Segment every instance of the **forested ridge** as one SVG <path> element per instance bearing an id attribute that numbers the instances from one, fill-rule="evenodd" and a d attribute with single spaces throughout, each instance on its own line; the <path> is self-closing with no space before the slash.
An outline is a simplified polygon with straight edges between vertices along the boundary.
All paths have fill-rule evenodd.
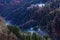
<path id="1" fill-rule="evenodd" d="M 36 3 L 33 4 L 33 3 L 32 4 L 29 3 L 28 4 L 26 3 L 25 5 L 23 2 L 22 6 L 19 4 L 20 2 L 18 3 L 16 2 L 18 4 L 17 6 L 14 4 L 11 6 L 10 5 L 9 6 L 7 5 L 7 7 L 5 6 L 3 4 L 1 5 L 3 8 L 5 10 L 4 8 L 6 7 L 7 8 L 6 11 L 3 11 L 3 12 L 2 11 L 0 12 L 2 17 L 5 17 L 6 20 L 10 20 L 11 21 L 10 23 L 11 23 L 11 25 L 5 25 L 7 23 L 3 22 L 4 25 L 3 27 L 8 27 L 6 28 L 7 30 L 3 30 L 4 28 L 1 29 L 1 35 L 3 35 L 4 36 L 4 38 L 6 37 L 6 40 L 8 39 L 8 40 L 11 40 L 14 39 L 14 40 L 60 40 L 60 0 L 50 0 L 50 1 L 47 1 L 44 3 L 45 5 L 44 6 L 42 5 L 42 7 L 39 6 L 39 5 L 35 6 L 36 5 Z M 34 28 L 32 29 L 34 32 L 31 34 L 31 32 L 28 32 L 28 30 L 31 30 L 31 28 Z M 41 35 L 41 33 L 40 32 L 42 31 L 43 32 L 43 34 Z M 5 16 L 8 13 L 9 13 L 8 16 Z M 44 33 L 45 32 L 47 34 L 43 35 Z M 4 40 L 4 39 L 2 39 L 3 37 L 2 37 L 1 40 Z M 38 1 L 37 2 L 39 4 Z M 2 14 L 4 14 L 3 16 Z M 0 24 L 2 24 L 1 22 Z M 14 36 L 12 37 L 12 35 Z M 3 13 L 6 13 L 6 14 Z M 41 28 L 41 31 L 40 31 Z M 8 34 L 8 35 L 5 35 Z M 19 7 L 17 8 L 17 7 Z M 2 27 L 2 25 L 1 26 Z M 36 1 L 35 1 L 36 2 Z M 7 7 L 8 7 L 8 8 Z M 11 14 L 11 15 L 10 15 Z M 0 19 L 1 20 L 1 19 Z M 8 31 L 7 30 L 8 30 Z M 6 32 L 7 31 L 7 32 Z M 6 33 L 5 32 L 6 32 Z M 7 37 L 8 37 L 8 38 Z M 12 38 L 11 37 L 12 37 Z"/>

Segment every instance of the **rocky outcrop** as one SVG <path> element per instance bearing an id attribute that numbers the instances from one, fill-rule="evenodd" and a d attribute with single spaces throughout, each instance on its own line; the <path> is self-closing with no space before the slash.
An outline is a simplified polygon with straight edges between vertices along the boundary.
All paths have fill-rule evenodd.
<path id="1" fill-rule="evenodd" d="M 5 20 L 1 17 L 0 18 L 0 40 L 18 40 L 18 39 L 15 34 L 12 33 L 12 32 L 8 34 L 8 28 L 7 28 Z"/>
<path id="2" fill-rule="evenodd" d="M 0 40 L 17 40 L 19 39 L 15 36 L 17 35 L 14 35 L 12 32 L 9 34 L 0 33 Z"/>
<path id="3" fill-rule="evenodd" d="M 0 16 L 0 33 L 7 33 L 8 29 L 6 25 L 6 23 L 4 19 Z"/>

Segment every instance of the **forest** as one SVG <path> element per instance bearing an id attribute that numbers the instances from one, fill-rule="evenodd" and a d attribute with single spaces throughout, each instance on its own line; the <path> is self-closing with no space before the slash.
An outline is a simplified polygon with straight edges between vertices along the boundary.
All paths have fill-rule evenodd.
<path id="1" fill-rule="evenodd" d="M 13 0 L 12 2 L 8 1 L 7 3 L 3 2 L 0 2 L 0 40 L 60 40 L 60 0 L 49 0 L 51 1 L 48 0 L 44 2 L 43 0 L 43 3 L 38 3 L 41 1 L 37 0 L 39 1 L 35 0 L 36 1 L 32 0 L 34 1 L 31 0 L 31 1 L 24 0 L 26 1 L 18 0 Z"/>

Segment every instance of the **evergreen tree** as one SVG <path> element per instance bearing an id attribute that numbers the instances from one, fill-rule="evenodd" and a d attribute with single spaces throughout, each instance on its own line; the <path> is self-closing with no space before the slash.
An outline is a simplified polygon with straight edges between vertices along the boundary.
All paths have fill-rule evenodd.
<path id="1" fill-rule="evenodd" d="M 20 31 L 17 26 L 14 26 L 8 25 L 9 33 L 12 32 L 18 37 L 20 37 Z"/>

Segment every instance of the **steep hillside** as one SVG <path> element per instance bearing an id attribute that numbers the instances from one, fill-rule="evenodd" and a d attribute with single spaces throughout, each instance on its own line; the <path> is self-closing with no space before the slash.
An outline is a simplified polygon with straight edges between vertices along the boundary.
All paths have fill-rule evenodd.
<path id="1" fill-rule="evenodd" d="M 16 36 L 16 35 L 11 32 L 10 34 L 9 31 L 9 30 L 6 24 L 4 19 L 0 16 L 0 40 L 14 40 L 18 40 Z M 9 34 L 8 35 L 8 33 L 9 33 Z M 13 39 L 13 38 L 14 38 L 15 39 Z"/>
<path id="2" fill-rule="evenodd" d="M 13 1 L 11 1 L 11 2 L 9 1 L 9 3 L 7 2 L 7 3 L 3 2 L 0 3 L 1 6 L 0 6 L 1 9 L 0 9 L 0 15 L 3 16 L 6 20 L 9 20 L 12 25 L 15 25 L 15 24 L 18 25 L 22 30 L 27 30 L 27 29 L 33 28 L 33 30 L 37 31 L 39 27 L 42 31 L 44 31 L 49 34 L 52 40 L 55 40 L 56 39 L 56 40 L 60 40 L 59 36 L 60 37 L 60 0 L 50 0 L 50 1 L 49 0 L 45 2 L 44 2 L 45 6 L 40 7 L 40 6 L 37 5 L 36 7 L 36 4 L 40 4 L 40 0 L 33 0 L 33 1 L 31 0 L 31 1 L 28 1 L 28 0 L 23 1 L 23 0 L 21 1 L 21 0 L 13 0 Z M 33 5 L 31 6 L 31 5 Z M 3 15 L 3 14 L 5 14 Z M 42 1 L 43 2 L 43 1 Z M 7 4 L 8 3 L 8 4 Z"/>

